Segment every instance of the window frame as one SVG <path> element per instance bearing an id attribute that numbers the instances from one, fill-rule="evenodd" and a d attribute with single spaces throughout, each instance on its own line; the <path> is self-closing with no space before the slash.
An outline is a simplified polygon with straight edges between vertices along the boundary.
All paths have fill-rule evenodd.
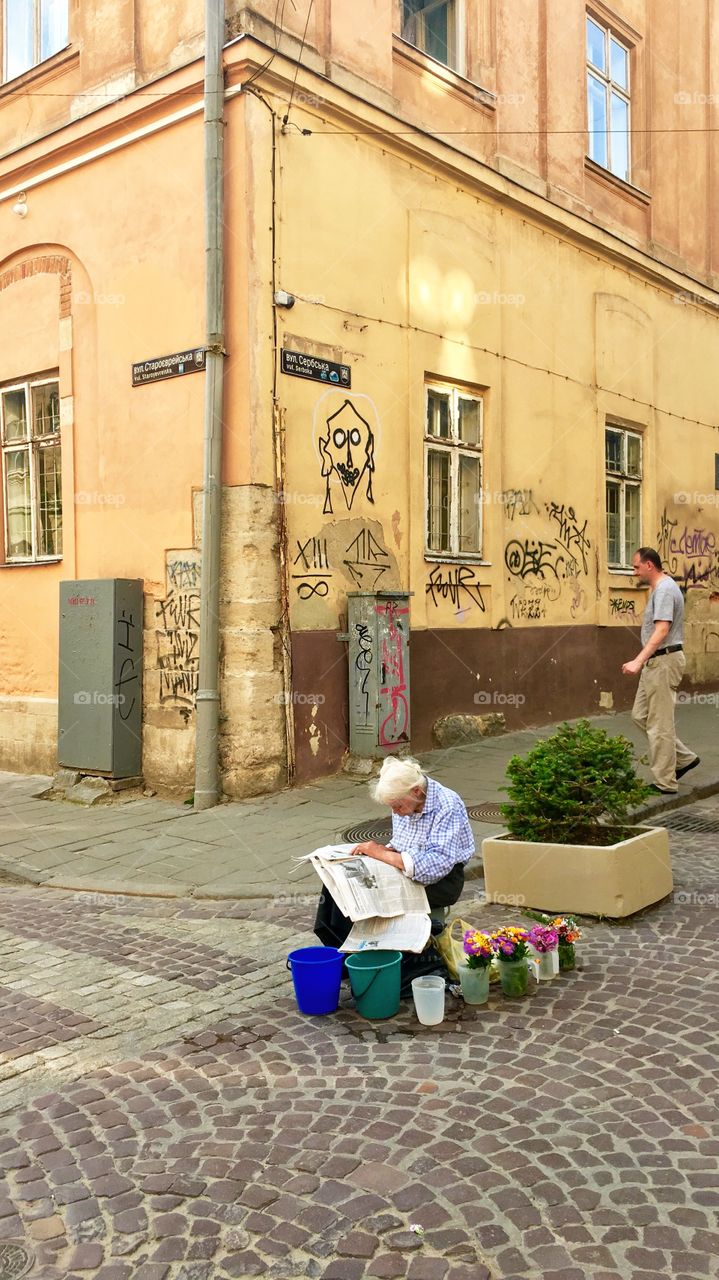
<path id="1" fill-rule="evenodd" d="M 585 61 L 588 157 L 594 164 L 620 181 L 633 184 L 632 124 L 632 93 L 633 89 L 632 60 L 633 46 L 606 21 L 590 10 L 585 10 Z M 590 125 L 590 107 L 589 103 L 590 77 L 603 86 L 606 124 L 606 164 L 592 154 L 593 134 Z M 626 141 L 627 163 L 626 173 L 617 172 L 612 166 L 612 119 L 611 115 L 612 93 L 626 103 L 627 115 Z M 605 72 L 597 67 L 590 59 L 588 43 L 588 25 L 591 21 L 604 35 Z M 626 53 L 627 75 L 626 89 L 612 78 L 611 61 L 611 40 Z"/>
<path id="2" fill-rule="evenodd" d="M 466 75 L 465 18 L 465 0 L 427 0 L 427 8 L 434 9 L 447 5 L 453 9 L 453 30 L 451 34 L 451 50 L 448 50 L 448 62 L 438 58 L 416 41 L 409 38 L 405 31 L 404 0 L 396 0 L 396 9 L 397 33 L 400 39 L 420 54 L 439 66 L 460 76 Z M 422 19 L 422 11 L 413 16 L 418 19 Z"/>
<path id="3" fill-rule="evenodd" d="M 423 406 L 424 414 L 424 485 L 423 489 L 425 560 L 433 562 L 460 562 L 483 563 L 484 524 L 483 515 L 485 394 L 483 390 L 436 379 L 426 379 L 424 386 Z M 429 498 L 429 453 L 446 454 L 450 459 L 449 492 L 449 548 L 446 552 L 430 547 L 430 532 L 431 508 Z M 460 500 L 459 490 L 460 460 L 463 456 L 479 461 L 479 482 L 476 495 L 479 548 L 475 551 L 462 551 L 459 546 L 459 522 Z M 449 435 L 445 438 L 428 432 L 428 406 L 430 392 L 448 395 L 450 400 Z M 476 445 L 460 440 L 458 404 L 460 399 L 471 401 L 479 405 L 479 440 Z"/>
<path id="4" fill-rule="evenodd" d="M 59 372 L 32 376 L 0 385 L 0 438 L 3 527 L 3 565 L 8 566 L 56 563 L 62 560 L 63 516 L 61 491 L 59 520 L 61 551 L 45 555 L 39 554 L 40 500 L 38 485 L 38 455 L 40 451 L 52 447 L 60 448 L 60 463 L 62 468 L 62 440 Z M 28 452 L 29 459 L 30 525 L 32 550 L 30 555 L 10 555 L 7 455 L 20 451 Z M 37 387 L 50 385 L 56 387 L 58 403 L 57 430 L 41 436 L 35 436 L 32 408 L 32 390 Z M 5 421 L 4 396 L 10 391 L 24 391 L 28 435 L 25 439 L 7 442 L 5 438 Z"/>
<path id="5" fill-rule="evenodd" d="M 644 477 L 643 461 L 644 453 L 643 433 L 639 427 L 606 419 L 604 430 L 605 519 L 607 564 L 609 572 L 620 573 L 632 572 L 632 554 L 642 542 L 642 489 Z M 624 562 L 620 564 L 610 559 L 609 528 L 609 513 L 607 499 L 607 491 L 610 484 L 617 486 L 619 490 L 619 505 L 620 539 L 624 554 Z M 628 488 L 639 492 L 639 526 L 636 537 L 630 548 L 627 538 L 626 492 Z M 610 431 L 621 436 L 621 455 L 619 469 L 610 471 L 607 462 L 607 436 Z M 630 436 L 637 440 L 639 449 L 638 475 L 629 473 L 627 457 L 627 442 Z"/>
<path id="6" fill-rule="evenodd" d="M 30 64 L 9 75 L 7 67 L 7 57 L 10 44 L 8 36 L 8 0 L 0 0 L 0 5 L 2 9 L 0 25 L 0 87 L 10 84 L 31 72 L 44 66 L 48 61 L 69 48 L 70 44 L 70 0 L 57 0 L 59 5 L 64 5 L 65 15 L 64 42 L 50 52 L 42 54 L 42 7 L 46 0 L 31 0 L 33 28 L 32 37 L 33 56 Z"/>

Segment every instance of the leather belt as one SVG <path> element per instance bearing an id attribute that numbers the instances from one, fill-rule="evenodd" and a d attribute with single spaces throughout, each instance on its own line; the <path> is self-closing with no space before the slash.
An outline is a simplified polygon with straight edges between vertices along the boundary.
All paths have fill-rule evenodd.
<path id="1" fill-rule="evenodd" d="M 682 644 L 676 644 L 659 649 L 655 651 L 653 657 L 680 651 L 684 648 Z"/>

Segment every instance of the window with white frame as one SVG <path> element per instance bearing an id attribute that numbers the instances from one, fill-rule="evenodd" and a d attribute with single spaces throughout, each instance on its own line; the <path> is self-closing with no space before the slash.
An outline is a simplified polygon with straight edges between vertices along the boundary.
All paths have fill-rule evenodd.
<path id="1" fill-rule="evenodd" d="M 65 47 L 68 42 L 68 20 L 69 0 L 0 0 L 3 15 L 2 32 L 3 55 L 2 60 L 3 81 L 9 81 L 42 62 Z"/>
<path id="2" fill-rule="evenodd" d="M 2 444 L 2 469 L 5 553 L 5 562 L 33 562 L 60 558 L 62 551 L 61 462 L 59 385 L 56 377 L 42 377 L 14 383 L 0 388 L 0 433 Z"/>
<path id="3" fill-rule="evenodd" d="M 477 557 L 481 555 L 482 517 L 482 449 L 483 403 L 482 396 L 452 385 L 432 383 L 426 386 L 426 420 L 425 443 L 426 467 L 426 555 L 447 558 Z"/>
<path id="4" fill-rule="evenodd" d="M 605 435 L 606 506 L 607 524 L 607 547 L 608 565 L 610 569 L 631 569 L 633 552 L 641 545 L 641 490 L 642 468 L 642 438 L 638 432 L 616 425 L 607 425 Z"/>
<path id="5" fill-rule="evenodd" d="M 401 22 L 400 31 L 402 38 L 436 60 L 455 70 L 459 70 L 459 10 L 462 0 L 400 0 Z"/>
<path id="6" fill-rule="evenodd" d="M 592 17 L 586 17 L 589 155 L 596 163 L 626 181 L 630 180 L 630 50 L 605 26 Z"/>

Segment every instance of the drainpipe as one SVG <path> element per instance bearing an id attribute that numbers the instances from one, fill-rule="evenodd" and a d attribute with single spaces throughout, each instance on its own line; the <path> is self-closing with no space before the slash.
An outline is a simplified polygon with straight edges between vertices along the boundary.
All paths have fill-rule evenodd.
<path id="1" fill-rule="evenodd" d="M 204 81 L 206 338 L 203 496 L 200 601 L 199 671 L 196 701 L 196 747 L 194 810 L 201 810 L 215 806 L 219 799 L 219 639 L 221 490 L 224 336 L 223 180 L 224 84 L 222 58 L 224 39 L 224 0 L 205 0 L 205 77 Z"/>

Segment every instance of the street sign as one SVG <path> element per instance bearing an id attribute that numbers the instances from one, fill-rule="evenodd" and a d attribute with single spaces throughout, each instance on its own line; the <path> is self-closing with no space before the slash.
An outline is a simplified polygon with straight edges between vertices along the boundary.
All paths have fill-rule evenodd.
<path id="1" fill-rule="evenodd" d="M 135 386 L 205 370 L 205 347 L 198 347 L 169 355 L 132 364 L 132 385 Z"/>
<path id="2" fill-rule="evenodd" d="M 308 379 L 340 386 L 347 388 L 351 387 L 351 367 L 329 361 L 300 352 L 281 349 L 281 369 L 283 373 Z"/>

